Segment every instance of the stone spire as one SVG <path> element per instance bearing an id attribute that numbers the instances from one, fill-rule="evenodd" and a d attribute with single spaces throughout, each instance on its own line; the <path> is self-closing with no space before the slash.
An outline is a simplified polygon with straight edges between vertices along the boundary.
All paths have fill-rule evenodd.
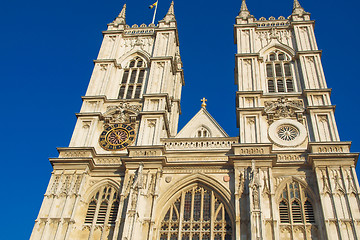
<path id="1" fill-rule="evenodd" d="M 250 16 L 250 13 L 247 7 L 246 2 L 245 0 L 242 0 L 241 8 L 238 16 L 242 18 L 246 18 Z"/>
<path id="2" fill-rule="evenodd" d="M 176 21 L 174 11 L 174 1 L 172 1 L 168 11 L 164 18 L 163 17 L 163 21 L 167 21 L 165 22 L 172 21 Z"/>
<path id="3" fill-rule="evenodd" d="M 112 23 L 115 25 L 124 24 L 126 24 L 126 4 L 124 4 L 122 9 L 119 15 L 115 19 Z"/>
<path id="4" fill-rule="evenodd" d="M 304 13 L 305 13 L 305 11 L 300 4 L 298 0 L 294 0 L 293 9 L 292 14 L 296 14 L 301 15 Z"/>

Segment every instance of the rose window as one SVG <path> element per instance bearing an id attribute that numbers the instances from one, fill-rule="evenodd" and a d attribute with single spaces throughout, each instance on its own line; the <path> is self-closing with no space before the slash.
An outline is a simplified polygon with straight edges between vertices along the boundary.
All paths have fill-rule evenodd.
<path id="1" fill-rule="evenodd" d="M 295 127 L 290 125 L 283 125 L 282 127 L 281 125 L 277 132 L 279 138 L 285 141 L 291 141 L 295 139 L 299 134 L 299 130 Z"/>

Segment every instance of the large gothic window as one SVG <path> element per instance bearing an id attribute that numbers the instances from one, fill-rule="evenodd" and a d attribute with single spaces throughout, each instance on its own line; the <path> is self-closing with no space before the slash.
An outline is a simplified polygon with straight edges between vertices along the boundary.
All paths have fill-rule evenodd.
<path id="1" fill-rule="evenodd" d="M 295 182 L 290 182 L 292 183 L 287 183 L 285 188 L 284 188 L 280 197 L 279 204 L 280 228 L 282 233 L 286 233 L 287 239 L 300 239 L 314 230 L 313 226 L 315 223 L 315 219 L 312 201 L 309 196 L 305 189 L 299 183 Z M 302 232 L 304 228 L 305 229 L 309 230 Z M 300 232 L 302 236 L 297 236 Z"/>
<path id="2" fill-rule="evenodd" d="M 130 61 L 124 70 L 122 78 L 120 85 L 120 88 L 118 98 L 121 99 L 133 99 L 140 98 L 142 95 L 144 87 L 144 81 L 146 78 L 146 62 L 142 59 L 139 57 L 137 57 Z"/>
<path id="3" fill-rule="evenodd" d="M 104 186 L 93 196 L 89 203 L 85 220 L 84 224 L 90 228 L 90 230 L 94 229 L 94 228 L 99 226 L 103 227 L 106 226 L 110 228 L 114 228 L 119 206 L 118 192 L 114 188 L 110 186 Z"/>
<path id="4" fill-rule="evenodd" d="M 290 56 L 282 52 L 278 51 L 274 51 L 269 54 L 266 59 L 266 73 L 268 92 L 271 93 L 280 92 L 278 93 L 291 92 L 295 92 L 294 83 L 293 63 Z"/>
<path id="5" fill-rule="evenodd" d="M 212 239 L 217 240 L 230 240 L 232 235 L 231 221 L 222 201 L 214 192 L 196 184 L 196 186 L 182 192 L 178 198 L 171 205 L 161 223 L 160 234 L 160 240 L 208 240 Z"/>

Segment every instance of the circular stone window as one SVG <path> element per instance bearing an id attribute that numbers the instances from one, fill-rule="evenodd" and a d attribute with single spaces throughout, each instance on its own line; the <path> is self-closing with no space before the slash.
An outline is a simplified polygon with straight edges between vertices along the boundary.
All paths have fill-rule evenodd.
<path id="1" fill-rule="evenodd" d="M 268 133 L 269 139 L 274 143 L 279 146 L 292 147 L 298 146 L 304 142 L 307 136 L 306 129 L 302 124 L 294 120 L 288 119 L 282 119 L 277 121 L 276 121 L 269 126 Z"/>

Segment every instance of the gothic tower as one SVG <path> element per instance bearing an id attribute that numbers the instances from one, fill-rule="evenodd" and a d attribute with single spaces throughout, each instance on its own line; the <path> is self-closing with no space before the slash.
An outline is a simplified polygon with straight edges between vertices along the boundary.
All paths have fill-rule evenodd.
<path id="1" fill-rule="evenodd" d="M 314 31 L 314 22 L 298 1 L 294 0 L 293 13 L 288 17 L 254 19 L 243 0 L 234 28 L 237 51 L 235 57 L 236 108 L 239 137 L 229 137 L 207 110 L 205 97 L 198 113 L 178 132 L 181 91 L 184 81 L 173 2 L 165 17 L 156 24 L 127 26 L 125 17 L 126 5 L 104 33 L 104 37 L 82 105 L 69 147 L 58 148 L 59 157 L 50 159 L 53 171 L 30 239 L 56 239 L 159 240 L 182 239 L 222 240 L 249 239 L 360 239 L 360 190 L 355 170 L 358 154 L 350 152 L 350 142 L 340 142 L 330 98 L 331 91 L 327 88 L 321 61 L 321 52 L 317 47 Z"/>

